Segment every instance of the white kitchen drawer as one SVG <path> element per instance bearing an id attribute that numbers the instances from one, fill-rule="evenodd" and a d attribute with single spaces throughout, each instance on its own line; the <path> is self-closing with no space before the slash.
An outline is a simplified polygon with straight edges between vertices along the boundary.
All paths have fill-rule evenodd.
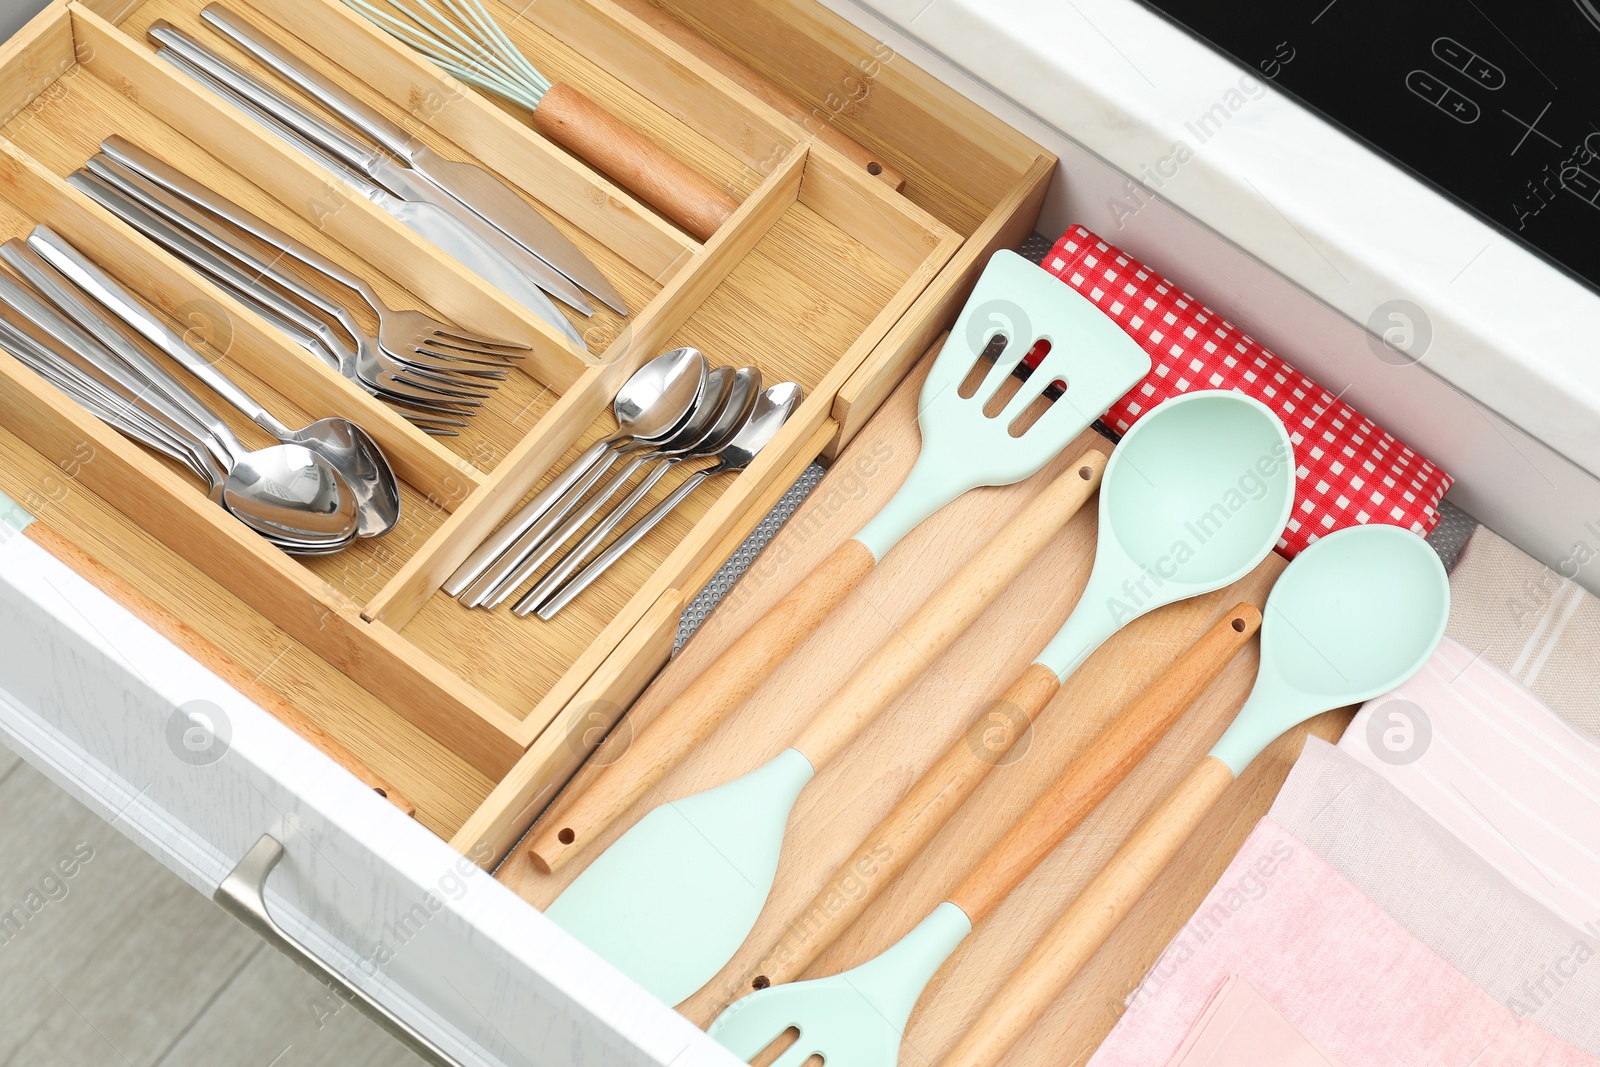
<path id="1" fill-rule="evenodd" d="M 692 560 L 669 557 L 678 570 L 615 649 L 637 657 L 638 670 L 615 685 L 638 691 L 664 659 L 677 609 L 755 522 L 797 464 L 862 422 L 929 337 L 952 319 L 967 276 L 988 245 L 1017 243 L 1036 226 L 1051 234 L 1080 221 L 1176 277 L 1203 279 L 1208 301 L 1439 462 L 1459 479 L 1451 497 L 1541 558 L 1554 561 L 1600 511 L 1600 450 L 1592 436 L 1597 410 L 1586 382 L 1561 379 L 1548 357 L 1551 339 L 1600 333 L 1600 300 L 1515 246 L 1495 247 L 1496 271 L 1515 280 L 1505 295 L 1417 294 L 1445 268 L 1400 257 L 1360 217 L 1306 191 L 1291 204 L 1259 197 L 1281 180 L 1272 158 L 1221 143 L 1200 177 L 1118 225 L 1111 207 L 1148 148 L 1170 141 L 1169 125 L 1236 72 L 1199 45 L 1126 0 L 1097 4 L 1096 21 L 1153 50 L 1171 83 L 1139 86 L 1116 68 L 1117 46 L 1077 25 L 1055 4 L 881 3 L 881 15 L 843 0 L 824 2 L 864 32 L 856 36 L 805 4 L 767 3 L 763 9 L 806 12 L 801 29 L 830 34 L 831 48 L 915 63 L 1061 158 L 1046 199 L 1047 166 L 1004 209 L 959 232 L 968 241 L 913 305 L 861 349 L 862 366 L 878 372 L 855 394 L 845 385 L 786 465 L 728 514 Z M 273 916 L 312 952 L 464 1064 L 734 1064 L 734 1059 L 688 1022 L 611 969 L 461 855 L 492 861 L 547 794 L 529 789 L 448 842 L 406 817 L 30 540 L 13 511 L 0 557 L 0 729 L 10 745 L 208 896 L 264 834 L 286 850 L 266 894 Z M 1450 243 L 1482 225 L 1286 101 L 1274 100 L 1250 120 L 1272 144 L 1299 137 L 1343 176 Z M 1378 358 L 1362 325 L 1365 299 L 1410 293 L 1434 312 L 1436 357 L 1409 366 Z M 1494 304 L 1513 300 L 1519 286 L 1569 285 L 1538 334 L 1518 334 L 1489 318 Z M 1005 30 L 1008 12 L 1070 32 L 1075 44 L 1050 57 L 1017 53 Z M 1336 246 L 1349 288 L 1330 288 L 1282 226 L 1298 226 Z M 197 702 L 226 732 L 227 758 L 207 759 L 184 747 L 181 728 Z M 717 36 L 760 66 L 760 32 L 729 24 Z M 1559 401 L 1566 413 L 1525 434 L 1539 403 Z M 26 504 L 49 519 L 52 489 Z M 682 4 L 713 19 L 720 3 Z M 552 778 L 583 755 L 552 761 Z M 814 94 L 827 100 L 826 72 Z"/>

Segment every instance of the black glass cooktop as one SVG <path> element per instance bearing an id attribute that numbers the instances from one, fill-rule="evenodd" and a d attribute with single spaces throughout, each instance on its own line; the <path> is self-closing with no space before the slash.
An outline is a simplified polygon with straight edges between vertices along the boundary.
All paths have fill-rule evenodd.
<path id="1" fill-rule="evenodd" d="M 1148 5 L 1344 127 L 1574 275 L 1600 289 L 1600 0 L 1144 0 Z"/>

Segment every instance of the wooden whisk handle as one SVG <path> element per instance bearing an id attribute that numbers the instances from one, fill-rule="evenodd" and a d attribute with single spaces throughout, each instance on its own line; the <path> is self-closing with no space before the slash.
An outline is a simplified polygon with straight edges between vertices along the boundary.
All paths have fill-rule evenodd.
<path id="1" fill-rule="evenodd" d="M 1229 766 L 1208 755 L 1157 809 L 1140 824 L 1004 983 L 940 1067 L 993 1067 L 1042 1014 L 1120 924 L 1235 778 Z"/>
<path id="2" fill-rule="evenodd" d="M 536 129 L 622 186 L 699 240 L 707 241 L 737 208 L 739 203 L 722 189 L 570 86 L 559 82 L 546 91 L 532 114 Z"/>
<path id="3" fill-rule="evenodd" d="M 1262 615 L 1254 606 L 1243 602 L 1212 626 L 1085 748 L 949 896 L 977 925 L 1073 830 L 1077 827 L 1144 757 L 1259 629 Z"/>

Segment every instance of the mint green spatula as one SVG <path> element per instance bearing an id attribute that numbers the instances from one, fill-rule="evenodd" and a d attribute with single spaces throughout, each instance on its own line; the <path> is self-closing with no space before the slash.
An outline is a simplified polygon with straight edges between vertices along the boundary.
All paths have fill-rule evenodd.
<path id="1" fill-rule="evenodd" d="M 1301 553 L 1278 579 L 1264 610 L 1257 683 L 1235 721 L 1199 767 L 1129 838 L 1010 978 L 942 1067 L 990 1067 L 1055 997 L 1111 932 L 1237 774 L 1279 734 L 1321 711 L 1369 699 L 1393 688 L 1416 672 L 1438 644 L 1448 613 L 1448 586 L 1441 562 L 1421 538 L 1393 526 L 1360 526 L 1330 534 Z M 921 991 L 954 949 L 1032 869 L 1015 857 L 1047 854 L 1034 848 L 1034 838 L 1052 829 L 1025 814 L 942 904 L 894 946 L 865 964 L 835 976 L 764 989 L 736 1001 L 712 1025 L 709 1032 L 742 1059 L 751 1059 L 792 1027 L 800 1036 L 772 1067 L 798 1067 L 810 1055 L 820 1055 L 830 1067 L 896 1067 L 902 1033 Z"/>
<path id="2" fill-rule="evenodd" d="M 878 664 L 870 659 L 816 714 L 789 747 L 761 767 L 726 784 L 656 808 L 593 862 L 545 913 L 668 1003 L 679 1003 L 716 974 L 745 940 L 760 914 L 774 878 L 790 811 L 803 786 L 897 695 L 874 685 Z M 1102 480 L 1100 534 L 1093 573 L 1075 616 L 1087 621 L 1064 628 L 1066 652 L 1049 653 L 1045 661 L 1067 674 L 1120 625 L 1156 606 L 1219 588 L 1246 573 L 1264 558 L 1280 535 L 1292 501 L 1293 468 L 1283 424 L 1263 405 L 1238 393 L 1216 391 L 1192 394 L 1163 403 L 1133 427 L 1114 452 Z"/>

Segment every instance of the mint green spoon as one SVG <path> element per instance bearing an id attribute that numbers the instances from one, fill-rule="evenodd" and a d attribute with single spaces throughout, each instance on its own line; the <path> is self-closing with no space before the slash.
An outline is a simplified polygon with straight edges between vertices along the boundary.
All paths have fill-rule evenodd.
<path id="1" fill-rule="evenodd" d="M 1256 684 L 1232 726 L 1186 781 L 1134 831 L 997 993 L 940 1067 L 991 1067 L 1048 1006 L 1123 918 L 1237 775 L 1278 735 L 1321 711 L 1363 701 L 1392 689 L 1420 669 L 1443 635 L 1449 600 L 1447 577 L 1437 556 L 1421 538 L 1397 527 L 1375 525 L 1350 528 L 1324 537 L 1300 554 L 1279 577 L 1262 614 L 1260 667 Z M 799 1038 L 772 1066 L 796 1067 L 810 1055 L 821 1055 L 830 1067 L 896 1067 L 903 1030 L 925 985 L 957 946 L 1030 871 L 1014 857 L 1047 854 L 1033 848 L 1034 837 L 1051 829 L 1024 815 L 944 902 L 894 946 L 867 963 L 838 975 L 760 990 L 737 1001 L 713 1022 L 709 1033 L 744 1060 L 754 1057 L 790 1028 L 799 1029 Z"/>
<path id="2" fill-rule="evenodd" d="M 679 1003 L 714 976 L 730 959 L 755 925 L 773 882 L 790 813 L 803 786 L 899 693 L 875 684 L 877 663 L 871 660 L 823 706 L 790 746 L 761 767 L 726 784 L 656 808 L 607 849 L 547 909 L 548 916 L 668 1003 Z M 1253 569 L 1277 542 L 1293 501 L 1293 465 L 1287 433 L 1269 408 L 1239 393 L 1212 391 L 1186 395 L 1160 405 L 1134 426 L 1111 456 L 1101 484 L 1100 533 L 1093 573 L 1073 619 L 1046 651 L 1046 661 L 1065 675 L 1124 623 L 1157 606 L 1222 587 Z"/>

